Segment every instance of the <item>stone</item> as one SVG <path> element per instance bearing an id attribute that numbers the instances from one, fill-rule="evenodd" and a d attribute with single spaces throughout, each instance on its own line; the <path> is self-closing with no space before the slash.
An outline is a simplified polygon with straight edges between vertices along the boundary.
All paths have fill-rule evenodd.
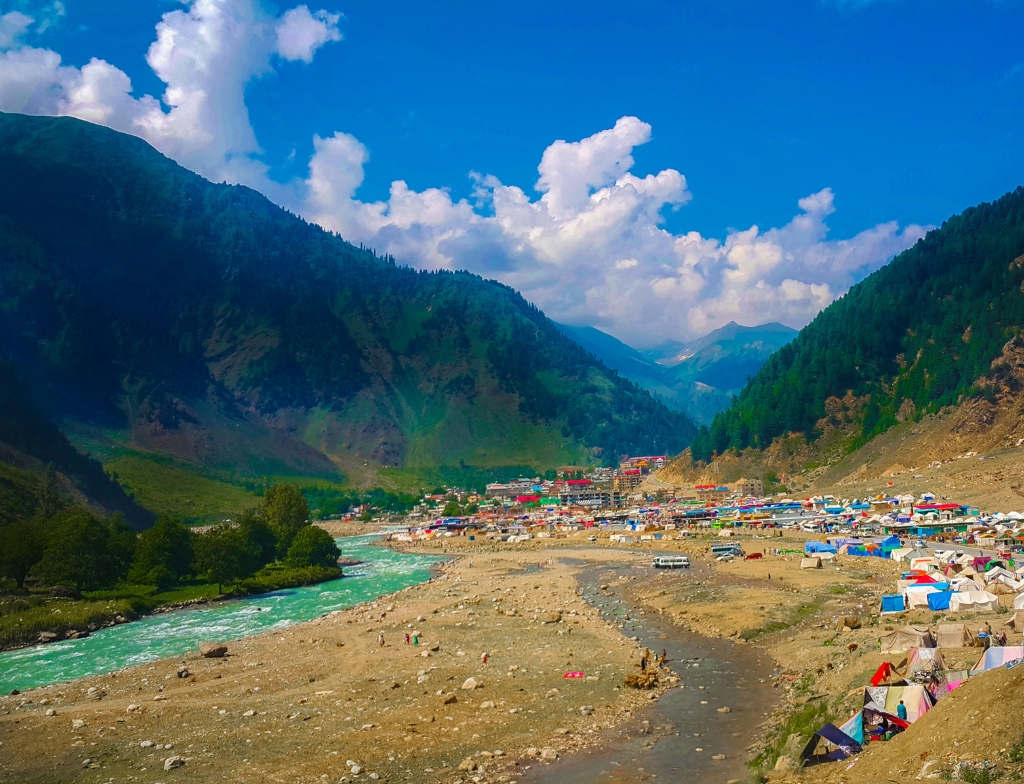
<path id="1" fill-rule="evenodd" d="M 162 701 L 166 700 L 166 696 L 161 694 L 162 695 L 158 695 L 154 696 L 153 700 L 156 701 Z"/>
<path id="2" fill-rule="evenodd" d="M 355 764 L 350 767 L 350 772 L 354 775 L 359 775 L 362 771 L 361 766 Z"/>
<path id="3" fill-rule="evenodd" d="M 145 740 L 139 743 L 141 748 L 150 748 L 154 746 L 154 742 L 150 740 Z"/>
<path id="4" fill-rule="evenodd" d="M 557 688 L 553 688 L 546 692 L 545 696 L 549 698 L 557 696 L 559 694 L 559 690 Z"/>
<path id="5" fill-rule="evenodd" d="M 458 702 L 457 696 L 454 694 L 450 694 L 443 700 L 443 704 L 447 705 L 454 704 Z"/>
<path id="6" fill-rule="evenodd" d="M 485 701 L 480 704 L 480 709 L 491 709 L 495 707 L 495 703 L 492 701 Z"/>
<path id="7" fill-rule="evenodd" d="M 794 758 L 787 755 L 783 755 L 778 758 L 773 770 L 776 772 L 785 773 L 790 773 L 796 771 L 799 767 Z"/>
<path id="8" fill-rule="evenodd" d="M 84 720 L 80 719 L 76 719 L 72 721 L 72 729 L 76 730 L 85 728 L 86 724 Z"/>
<path id="9" fill-rule="evenodd" d="M 186 666 L 180 666 L 177 671 L 177 678 L 188 678 L 192 675 L 189 670 Z"/>
<path id="10" fill-rule="evenodd" d="M 460 771 L 471 772 L 477 770 L 477 763 L 470 759 L 466 759 L 460 763 L 458 768 Z"/>
<path id="11" fill-rule="evenodd" d="M 130 704 L 125 711 L 128 713 L 141 713 L 142 709 L 140 705 L 134 704 Z"/>
<path id="12" fill-rule="evenodd" d="M 163 769 L 166 771 L 174 770 L 185 765 L 185 760 L 181 757 L 176 755 L 167 758 L 164 762 Z"/>
<path id="13" fill-rule="evenodd" d="M 727 706 L 725 706 L 717 709 L 718 714 L 719 713 L 726 714 L 731 712 L 731 708 Z"/>
<path id="14" fill-rule="evenodd" d="M 593 706 L 585 705 L 579 708 L 581 714 L 586 715 L 591 715 L 595 712 Z"/>
<path id="15" fill-rule="evenodd" d="M 439 643 L 436 643 L 431 646 L 427 649 L 431 652 L 439 652 L 440 648 L 440 647 Z"/>
<path id="16" fill-rule="evenodd" d="M 544 761 L 551 762 L 555 761 L 558 757 L 558 756 L 555 750 L 551 748 L 543 748 L 540 753 L 540 759 Z"/>
<path id="17" fill-rule="evenodd" d="M 482 687 L 482 683 L 478 683 L 475 678 L 471 677 L 465 680 L 461 687 L 462 690 L 473 690 Z"/>
<path id="18" fill-rule="evenodd" d="M 246 717 L 250 717 L 255 715 L 255 711 L 252 709 L 250 709 L 246 711 L 241 714 Z"/>
<path id="19" fill-rule="evenodd" d="M 40 632 L 39 637 L 39 642 L 45 643 L 50 642 L 58 638 L 58 634 L 51 632 Z"/>
<path id="20" fill-rule="evenodd" d="M 227 646 L 221 643 L 206 642 L 198 644 L 200 655 L 206 658 L 221 658 L 225 656 L 228 650 Z"/>
<path id="21" fill-rule="evenodd" d="M 562 617 L 561 613 L 556 611 L 545 614 L 542 619 L 542 623 L 558 623 L 561 621 Z"/>
<path id="22" fill-rule="evenodd" d="M 712 759 L 718 761 L 724 760 L 726 759 L 726 755 L 722 754 L 716 754 L 711 756 Z"/>
<path id="23" fill-rule="evenodd" d="M 58 715 L 55 709 L 51 708 L 50 708 L 46 710 L 45 715 L 50 717 Z"/>

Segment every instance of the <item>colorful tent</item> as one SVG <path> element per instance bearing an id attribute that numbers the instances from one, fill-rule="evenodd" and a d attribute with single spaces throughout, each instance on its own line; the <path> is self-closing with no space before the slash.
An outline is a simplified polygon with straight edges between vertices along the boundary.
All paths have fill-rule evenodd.
<path id="1" fill-rule="evenodd" d="M 946 666 L 939 648 L 914 648 L 909 651 L 906 672 L 906 680 L 913 680 L 918 673 L 936 673 L 946 670 Z"/>
<path id="2" fill-rule="evenodd" d="M 806 765 L 843 760 L 862 751 L 861 743 L 832 724 L 827 722 L 810 739 L 800 755 Z M 822 750 L 817 753 L 818 747 L 823 744 Z"/>
<path id="3" fill-rule="evenodd" d="M 987 649 L 979 662 L 971 671 L 971 676 L 976 675 L 1006 664 L 1024 659 L 1024 646 L 998 646 Z"/>
<path id="4" fill-rule="evenodd" d="M 842 732 L 859 743 L 863 744 L 864 740 L 863 723 L 863 710 L 856 712 L 850 719 L 838 727 Z"/>
<path id="5" fill-rule="evenodd" d="M 893 686 L 865 687 L 864 708 L 869 709 L 893 716 L 897 716 L 899 704 L 902 700 L 907 711 L 907 722 L 912 724 L 932 707 L 931 697 L 923 685 L 913 684 L 906 686 Z"/>

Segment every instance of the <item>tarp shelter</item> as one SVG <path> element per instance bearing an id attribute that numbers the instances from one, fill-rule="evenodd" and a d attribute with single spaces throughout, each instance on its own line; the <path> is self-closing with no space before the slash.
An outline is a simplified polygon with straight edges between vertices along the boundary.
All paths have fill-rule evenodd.
<path id="1" fill-rule="evenodd" d="M 888 595 L 882 597 L 881 606 L 882 613 L 901 612 L 905 609 L 904 595 L 898 594 Z"/>
<path id="2" fill-rule="evenodd" d="M 873 710 L 893 716 L 897 716 L 898 706 L 902 700 L 907 711 L 907 722 L 912 724 L 933 707 L 930 695 L 922 685 L 913 684 L 906 686 L 893 686 L 865 687 L 864 708 Z"/>
<path id="3" fill-rule="evenodd" d="M 892 663 L 885 661 L 879 667 L 870 680 L 872 686 L 876 687 L 884 684 L 894 675 L 902 681 L 903 677 L 896 669 Z"/>
<path id="4" fill-rule="evenodd" d="M 995 611 L 998 607 L 998 598 L 994 595 L 984 591 L 970 592 L 955 592 L 950 599 L 949 609 L 953 612 L 968 611 Z"/>
<path id="5" fill-rule="evenodd" d="M 805 557 L 801 559 L 800 568 L 802 569 L 817 568 L 821 568 L 821 558 L 814 556 L 816 557 Z"/>
<path id="6" fill-rule="evenodd" d="M 939 648 L 914 648 L 909 651 L 906 672 L 906 678 L 911 681 L 917 673 L 935 673 L 946 670 L 946 666 Z"/>
<path id="7" fill-rule="evenodd" d="M 818 730 L 810 739 L 801 754 L 801 758 L 807 766 L 825 762 L 843 760 L 854 754 L 860 753 L 862 749 L 861 744 L 831 723 L 827 723 Z M 824 744 L 822 750 L 816 754 L 820 744 Z"/>
<path id="8" fill-rule="evenodd" d="M 836 547 L 827 543 L 816 541 L 807 541 L 805 544 L 805 553 L 809 555 L 820 553 L 836 553 Z"/>
<path id="9" fill-rule="evenodd" d="M 939 649 L 946 648 L 954 648 L 971 647 L 973 644 L 973 637 L 967 626 L 963 624 L 940 624 L 937 629 L 936 638 L 936 644 Z"/>
<path id="10" fill-rule="evenodd" d="M 839 726 L 840 730 L 859 743 L 863 744 L 864 739 L 863 724 L 863 711 L 859 711 L 843 724 Z"/>
<path id="11" fill-rule="evenodd" d="M 955 592 L 949 591 L 935 591 L 927 595 L 927 605 L 930 610 L 935 611 L 945 610 L 949 609 L 951 598 Z"/>
<path id="12" fill-rule="evenodd" d="M 971 675 L 976 675 L 997 667 L 1002 666 L 1010 662 L 1017 661 L 1024 659 L 1024 646 L 995 646 L 987 649 L 981 659 L 971 671 Z"/>
<path id="13" fill-rule="evenodd" d="M 1001 625 L 1014 631 L 1021 631 L 1024 627 L 1024 613 L 1017 613 L 1015 612 L 1009 619 Z"/>
<path id="14" fill-rule="evenodd" d="M 883 634 L 879 637 L 881 653 L 909 651 L 911 648 L 920 647 L 928 648 L 935 647 L 934 641 L 927 627 L 906 626 Z"/>

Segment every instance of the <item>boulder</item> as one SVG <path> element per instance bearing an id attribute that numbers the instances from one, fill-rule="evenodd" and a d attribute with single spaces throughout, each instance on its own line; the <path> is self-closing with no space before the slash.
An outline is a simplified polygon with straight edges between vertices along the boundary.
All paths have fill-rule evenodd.
<path id="1" fill-rule="evenodd" d="M 62 585 L 55 585 L 50 588 L 49 593 L 51 597 L 78 599 L 82 598 L 81 594 L 76 590 L 74 588 Z"/>
<path id="2" fill-rule="evenodd" d="M 185 760 L 179 756 L 172 756 L 167 758 L 164 762 L 163 768 L 166 772 L 180 767 L 185 766 Z"/>
<path id="3" fill-rule="evenodd" d="M 482 687 L 482 683 L 478 683 L 475 678 L 471 677 L 465 680 L 461 687 L 462 690 L 473 690 Z"/>
<path id="4" fill-rule="evenodd" d="M 458 769 L 461 771 L 471 772 L 477 770 L 477 763 L 470 759 L 466 759 L 460 763 Z"/>
<path id="5" fill-rule="evenodd" d="M 455 694 L 451 694 L 446 696 L 442 703 L 446 705 L 453 704 L 458 702 L 457 696 Z"/>
<path id="6" fill-rule="evenodd" d="M 42 643 L 47 643 L 57 639 L 58 635 L 53 632 L 39 632 L 39 641 Z"/>
<path id="7" fill-rule="evenodd" d="M 550 748 L 545 748 L 540 751 L 540 759 L 547 762 L 551 762 L 555 761 L 558 757 L 557 753 L 554 749 Z"/>
<path id="8" fill-rule="evenodd" d="M 853 630 L 861 628 L 862 624 L 861 620 L 855 616 L 843 616 L 838 621 L 836 626 L 840 629 L 844 629 Z"/>
<path id="9" fill-rule="evenodd" d="M 542 619 L 542 623 L 559 623 L 562 618 L 561 613 L 556 611 L 545 614 Z"/>
<path id="10" fill-rule="evenodd" d="M 221 643 L 205 642 L 199 644 L 199 652 L 202 657 L 207 658 L 221 658 L 226 656 L 228 649 L 226 645 Z"/>

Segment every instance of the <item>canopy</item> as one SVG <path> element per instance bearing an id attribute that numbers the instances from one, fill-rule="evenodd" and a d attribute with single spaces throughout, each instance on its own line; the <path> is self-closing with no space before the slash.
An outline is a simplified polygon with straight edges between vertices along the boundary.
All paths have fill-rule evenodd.
<path id="1" fill-rule="evenodd" d="M 971 675 L 976 675 L 994 668 L 1005 665 L 1010 662 L 1017 661 L 1024 659 L 1024 646 L 997 646 L 987 649 L 979 662 L 971 671 Z"/>
<path id="2" fill-rule="evenodd" d="M 953 648 L 970 647 L 973 643 L 973 637 L 965 624 L 940 624 L 937 629 L 936 642 L 938 648 Z"/>
<path id="3" fill-rule="evenodd" d="M 835 554 L 837 551 L 835 546 L 823 542 L 815 541 L 807 541 L 805 544 L 805 553 L 809 555 L 817 553 L 830 553 Z"/>
<path id="4" fill-rule="evenodd" d="M 934 647 L 934 641 L 927 627 L 920 627 L 908 626 L 880 635 L 880 648 L 882 653 L 907 651 L 915 647 Z"/>
<path id="5" fill-rule="evenodd" d="M 863 743 L 863 711 L 858 711 L 849 719 L 838 728 L 847 735 L 855 740 L 859 743 Z"/>

